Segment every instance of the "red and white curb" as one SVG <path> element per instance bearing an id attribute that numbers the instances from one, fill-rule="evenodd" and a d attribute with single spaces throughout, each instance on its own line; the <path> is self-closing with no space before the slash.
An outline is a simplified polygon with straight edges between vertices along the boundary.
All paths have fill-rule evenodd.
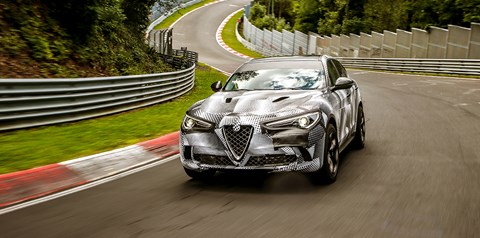
<path id="1" fill-rule="evenodd" d="M 179 132 L 175 132 L 155 139 L 130 146 L 102 153 L 63 162 L 12 173 L 0 175 L 0 208 L 8 206 L 78 186 L 102 179 L 158 161 L 179 153 L 178 142 L 179 144 Z"/>
<path id="2" fill-rule="evenodd" d="M 247 59 L 251 59 L 253 58 L 246 55 L 245 55 L 234 50 L 226 44 L 225 43 L 221 35 L 224 28 L 228 21 L 237 13 L 243 10 L 243 8 L 240 9 L 232 13 L 228 16 L 223 21 L 217 29 L 216 34 L 216 40 L 219 45 L 224 49 L 229 52 L 239 57 L 241 57 Z"/>

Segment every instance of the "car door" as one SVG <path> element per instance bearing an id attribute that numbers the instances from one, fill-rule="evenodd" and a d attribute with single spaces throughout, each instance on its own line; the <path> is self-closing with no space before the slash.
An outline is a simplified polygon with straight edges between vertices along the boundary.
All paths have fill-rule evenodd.
<path id="1" fill-rule="evenodd" d="M 339 139 L 341 145 L 345 140 L 351 131 L 351 127 L 350 122 L 351 118 L 351 108 L 349 105 L 352 101 L 347 99 L 352 95 L 350 89 L 333 90 L 337 79 L 341 76 L 343 72 L 338 70 L 333 59 L 328 59 L 327 62 L 328 80 L 330 91 L 329 100 L 332 105 L 337 123 L 337 131 Z"/>
<path id="2" fill-rule="evenodd" d="M 354 87 L 351 87 L 351 88 L 343 90 L 339 90 L 339 91 L 343 91 L 347 94 L 346 95 L 344 99 L 345 123 L 347 123 L 345 125 L 348 131 L 346 134 L 348 135 L 354 131 L 356 120 L 355 116 L 357 112 L 356 111 L 356 106 L 354 105 L 357 105 L 356 101 L 356 92 Z M 348 77 L 346 69 L 342 66 L 340 62 L 334 59 L 332 59 L 333 62 L 336 68 L 339 73 L 340 77 Z"/>

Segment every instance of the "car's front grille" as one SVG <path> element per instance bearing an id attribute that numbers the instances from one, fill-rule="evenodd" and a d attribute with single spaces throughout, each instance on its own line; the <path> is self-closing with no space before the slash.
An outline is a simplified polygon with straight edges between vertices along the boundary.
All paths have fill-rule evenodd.
<path id="1" fill-rule="evenodd" d="M 266 155 L 264 156 L 252 156 L 247 162 L 245 166 L 274 166 L 287 165 L 296 161 L 298 156 L 294 155 Z"/>
<path id="2" fill-rule="evenodd" d="M 253 131 L 253 126 L 236 126 L 226 125 L 223 129 L 225 139 L 228 147 L 230 151 L 234 156 L 236 160 L 241 160 L 244 154 L 248 147 Z"/>
<path id="3" fill-rule="evenodd" d="M 213 165 L 223 165 L 221 166 L 233 165 L 233 164 L 228 157 L 224 156 L 206 155 L 200 154 L 196 154 L 195 156 L 194 154 L 194 159 L 202 164 Z"/>

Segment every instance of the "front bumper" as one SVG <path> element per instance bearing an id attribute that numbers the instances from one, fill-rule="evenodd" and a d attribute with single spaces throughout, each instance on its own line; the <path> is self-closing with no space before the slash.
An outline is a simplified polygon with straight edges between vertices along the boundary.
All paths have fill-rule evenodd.
<path id="1" fill-rule="evenodd" d="M 245 153 L 241 158 L 237 158 L 230 152 L 220 129 L 215 129 L 215 132 L 188 132 L 182 131 L 180 137 L 181 162 L 185 168 L 198 171 L 211 169 L 218 170 L 260 170 L 270 172 L 297 171 L 304 172 L 311 172 L 316 171 L 321 168 L 323 159 L 324 131 L 323 127 L 318 125 L 303 135 L 297 131 L 293 132 L 295 136 L 284 137 L 280 134 L 270 135 L 259 133 L 254 133 L 251 138 Z"/>

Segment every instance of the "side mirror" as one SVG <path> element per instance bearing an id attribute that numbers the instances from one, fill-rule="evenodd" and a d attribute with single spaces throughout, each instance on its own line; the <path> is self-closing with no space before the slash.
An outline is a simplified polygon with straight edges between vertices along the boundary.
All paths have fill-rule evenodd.
<path id="1" fill-rule="evenodd" d="M 338 78 L 334 87 L 333 88 L 334 92 L 335 90 L 348 89 L 350 88 L 354 85 L 354 81 L 352 79 L 344 77 L 339 77 L 341 78 Z"/>
<path id="2" fill-rule="evenodd" d="M 222 85 L 221 81 L 219 81 L 212 83 L 211 86 L 210 86 L 213 91 L 216 92 L 220 91 L 222 87 Z"/>

